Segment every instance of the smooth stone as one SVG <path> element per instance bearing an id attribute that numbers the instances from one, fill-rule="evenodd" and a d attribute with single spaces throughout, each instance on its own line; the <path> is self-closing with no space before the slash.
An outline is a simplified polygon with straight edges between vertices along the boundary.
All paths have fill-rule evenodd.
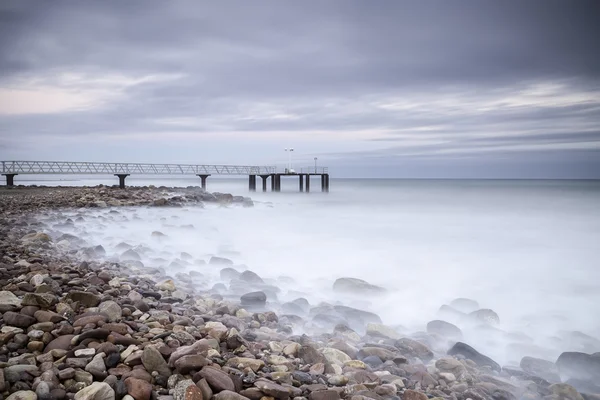
<path id="1" fill-rule="evenodd" d="M 263 305 L 266 303 L 267 297 L 265 293 L 261 291 L 255 291 L 257 292 L 253 292 L 247 293 L 245 294 L 240 297 L 241 304 L 244 306 L 259 305 Z"/>
<path id="2" fill-rule="evenodd" d="M 21 300 L 13 293 L 9 291 L 0 291 L 0 307 L 20 307 L 21 305 Z"/>
<path id="3" fill-rule="evenodd" d="M 596 382 L 600 382 L 600 353 L 588 354 L 580 352 L 563 352 L 557 359 L 556 364 L 561 374 L 567 377 Z"/>
<path id="4" fill-rule="evenodd" d="M 450 304 L 450 306 L 459 311 L 463 313 L 470 313 L 479 309 L 479 303 L 474 300 L 469 299 L 465 298 L 458 298 L 453 300 Z"/>
<path id="5" fill-rule="evenodd" d="M 382 324 L 373 323 L 369 323 L 367 326 L 366 331 L 368 335 L 396 340 L 401 338 L 401 335 L 392 328 Z"/>
<path id="6" fill-rule="evenodd" d="M 105 301 L 100 303 L 98 307 L 99 312 L 107 315 L 110 322 L 115 322 L 119 321 L 122 317 L 122 311 L 121 306 L 114 301 Z"/>
<path id="7" fill-rule="evenodd" d="M 472 312 L 468 314 L 469 318 L 476 321 L 484 322 L 491 325 L 497 325 L 501 322 L 497 313 L 490 309 L 481 309 Z"/>
<path id="8" fill-rule="evenodd" d="M 554 363 L 550 361 L 537 358 L 531 357 L 526 356 L 521 359 L 520 366 L 524 371 L 532 375 L 542 378 L 551 383 L 560 383 L 561 381 L 559 374 L 558 368 Z"/>
<path id="9" fill-rule="evenodd" d="M 57 349 L 60 350 L 68 350 L 71 346 L 71 342 L 75 335 L 71 335 L 70 334 L 66 335 L 60 336 L 53 340 L 49 343 L 48 344 L 44 350 L 45 353 L 49 352 L 49 351 Z"/>
<path id="10" fill-rule="evenodd" d="M 335 390 L 319 390 L 317 391 L 312 391 L 309 396 L 309 400 L 340 400 L 340 394 Z"/>
<path id="11" fill-rule="evenodd" d="M 428 396 L 425 394 L 421 392 L 414 390 L 408 389 L 404 391 L 402 398 L 402 400 L 428 400 Z"/>
<path id="12" fill-rule="evenodd" d="M 155 371 L 159 373 L 162 376 L 167 377 L 171 375 L 171 371 L 161 353 L 153 346 L 146 346 L 143 351 L 141 358 L 142 363 L 147 371 L 151 373 Z"/>
<path id="13" fill-rule="evenodd" d="M 130 377 L 125 380 L 125 384 L 127 388 L 127 393 L 132 396 L 136 400 L 150 400 L 152 392 L 152 384 L 146 381 L 136 378 Z"/>
<path id="14" fill-rule="evenodd" d="M 22 328 L 27 328 L 38 321 L 33 317 L 15 312 L 6 311 L 3 316 L 4 323 L 11 326 Z"/>
<path id="15" fill-rule="evenodd" d="M 217 400 L 250 400 L 249 398 L 237 393 L 228 390 L 224 390 L 219 393 L 215 394 L 212 398 L 212 399 Z"/>
<path id="16" fill-rule="evenodd" d="M 457 342 L 448 352 L 447 354 L 456 356 L 457 355 L 461 355 L 466 358 L 471 360 L 480 366 L 489 366 L 494 370 L 499 372 L 501 369 L 500 365 L 494 361 L 490 358 L 480 353 L 472 347 L 462 342 Z"/>
<path id="17" fill-rule="evenodd" d="M 115 400 L 115 391 L 111 388 L 109 384 L 102 382 L 93 382 L 92 384 L 82 389 L 76 393 L 74 399 L 77 400 Z"/>
<path id="18" fill-rule="evenodd" d="M 251 368 L 254 372 L 258 372 L 260 369 L 265 367 L 265 362 L 261 360 L 257 359 L 241 357 L 233 357 L 227 361 L 227 365 L 230 366 L 241 369 L 242 370 L 246 368 Z"/>
<path id="19" fill-rule="evenodd" d="M 433 334 L 437 334 L 441 336 L 449 338 L 458 340 L 462 339 L 462 331 L 455 325 L 445 321 L 439 320 L 433 320 L 428 323 L 426 329 L 428 333 Z"/>
<path id="20" fill-rule="evenodd" d="M 185 375 L 192 371 L 199 371 L 205 366 L 209 364 L 209 362 L 204 356 L 197 354 L 199 355 L 187 355 L 180 358 L 175 362 L 175 369 L 181 374 Z"/>
<path id="21" fill-rule="evenodd" d="M 207 381 L 210 386 L 215 392 L 219 392 L 225 390 L 235 391 L 235 386 L 232 379 L 228 374 L 221 370 L 208 366 L 202 369 L 198 374 Z"/>
<path id="22" fill-rule="evenodd" d="M 357 294 L 361 295 L 368 294 L 376 295 L 385 293 L 386 291 L 383 287 L 377 286 L 369 283 L 361 279 L 345 277 L 336 280 L 333 285 L 333 290 L 336 292 L 340 292 L 348 294 Z"/>
<path id="23" fill-rule="evenodd" d="M 5 399 L 7 400 L 38 400 L 38 397 L 36 393 L 32 391 L 27 390 L 21 390 L 23 391 L 18 391 L 10 395 Z"/>
<path id="24" fill-rule="evenodd" d="M 94 294 L 89 292 L 77 291 L 70 291 L 66 297 L 68 299 L 75 302 L 78 302 L 88 308 L 91 307 L 97 307 L 100 303 L 100 297 Z"/>
<path id="25" fill-rule="evenodd" d="M 403 338 L 398 340 L 394 343 L 394 347 L 398 348 L 403 355 L 410 357 L 418 358 L 425 363 L 430 362 L 433 358 L 433 352 L 425 345 L 415 340 L 407 338 Z"/>

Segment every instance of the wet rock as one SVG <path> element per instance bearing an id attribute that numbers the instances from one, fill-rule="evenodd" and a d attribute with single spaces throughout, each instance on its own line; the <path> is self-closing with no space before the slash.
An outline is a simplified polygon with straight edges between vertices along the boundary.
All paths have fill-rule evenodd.
<path id="1" fill-rule="evenodd" d="M 343 352 L 337 349 L 333 348 L 324 348 L 321 352 L 329 363 L 333 364 L 342 365 L 346 362 L 352 360 L 349 356 Z"/>
<path id="2" fill-rule="evenodd" d="M 573 378 L 595 382 L 600 382 L 600 353 L 589 354 L 578 352 L 564 352 L 557 358 L 556 365 L 561 375 L 562 375 L 566 378 Z"/>
<path id="3" fill-rule="evenodd" d="M 499 316 L 493 310 L 489 309 L 482 309 L 471 312 L 467 316 L 472 320 L 486 323 L 492 325 L 498 325 L 500 322 Z"/>
<path id="4" fill-rule="evenodd" d="M 212 256 L 209 261 L 209 264 L 214 265 L 233 265 L 233 261 L 229 259 L 222 257 Z"/>
<path id="5" fill-rule="evenodd" d="M 242 306 L 261 306 L 265 305 L 267 298 L 266 294 L 262 291 L 253 292 L 247 293 L 241 296 L 240 299 Z"/>
<path id="6" fill-rule="evenodd" d="M 407 338 L 403 338 L 398 340 L 394 343 L 394 346 L 399 349 L 402 355 L 412 358 L 417 358 L 426 363 L 433 359 L 433 353 L 428 347 L 421 343 L 415 340 Z"/>
<path id="7" fill-rule="evenodd" d="M 530 374 L 544 379 L 551 383 L 560 383 L 561 381 L 559 374 L 558 368 L 553 362 L 537 358 L 531 357 L 526 356 L 521 359 L 520 366 L 524 371 Z"/>
<path id="8" fill-rule="evenodd" d="M 381 337 L 389 339 L 400 339 L 401 335 L 392 328 L 382 324 L 369 323 L 367 326 L 367 334 L 376 337 Z"/>
<path id="9" fill-rule="evenodd" d="M 447 338 L 460 340 L 462 337 L 462 331 L 456 326 L 448 322 L 440 320 L 432 320 L 427 325 L 427 332 L 431 334 L 436 334 Z"/>
<path id="10" fill-rule="evenodd" d="M 224 281 L 228 282 L 234 279 L 237 279 L 241 274 L 240 272 L 233 268 L 229 267 L 225 268 L 220 271 L 220 278 Z"/>
<path id="11" fill-rule="evenodd" d="M 451 307 L 463 313 L 470 313 L 479 309 L 479 305 L 477 301 L 471 299 L 465 298 L 458 298 L 453 300 L 450 304 Z"/>
<path id="12" fill-rule="evenodd" d="M 548 388 L 553 397 L 562 400 L 585 400 L 581 395 L 575 388 L 570 385 L 563 383 L 558 383 L 552 385 Z"/>
<path id="13" fill-rule="evenodd" d="M 457 342 L 448 352 L 449 355 L 453 355 L 455 356 L 460 355 L 475 362 L 477 365 L 484 366 L 488 366 L 495 370 L 500 372 L 501 368 L 498 363 L 497 363 L 490 358 L 480 353 L 472 347 L 462 342 Z"/>
<path id="14" fill-rule="evenodd" d="M 257 274 L 255 272 L 248 270 L 246 270 L 241 273 L 239 277 L 239 280 L 249 283 L 254 284 L 260 284 L 264 283 L 263 279 Z"/>
<path id="15" fill-rule="evenodd" d="M 379 286 L 373 285 L 363 280 L 355 278 L 344 277 L 336 280 L 333 285 L 333 290 L 337 292 L 349 294 L 369 294 L 374 295 L 381 294 L 385 293 L 385 289 Z"/>

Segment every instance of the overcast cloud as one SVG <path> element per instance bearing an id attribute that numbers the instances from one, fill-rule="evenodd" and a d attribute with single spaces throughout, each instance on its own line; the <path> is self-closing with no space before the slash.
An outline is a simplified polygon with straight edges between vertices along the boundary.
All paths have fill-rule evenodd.
<path id="1" fill-rule="evenodd" d="M 337 176 L 427 177 L 485 177 L 600 178 L 600 4 L 596 1 L 351 1 L 108 1 L 84 2 L 15 0 L 0 2 L 0 159 L 209 163 L 283 165 L 286 159 L 284 147 L 295 147 L 296 165 L 311 165 L 315 156 Z"/>

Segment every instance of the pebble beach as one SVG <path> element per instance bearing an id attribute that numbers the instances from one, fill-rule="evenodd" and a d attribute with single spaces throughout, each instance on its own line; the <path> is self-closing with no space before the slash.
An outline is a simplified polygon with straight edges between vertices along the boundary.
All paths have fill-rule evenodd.
<path id="1" fill-rule="evenodd" d="M 302 295 L 290 301 L 278 301 L 280 288 L 252 271 L 252 265 L 238 265 L 224 253 L 200 259 L 182 251 L 174 261 L 152 264 L 144 261 L 144 249 L 123 243 L 115 246 L 119 254 L 72 232 L 79 222 L 98 218 L 105 224 L 117 224 L 123 210 L 170 208 L 196 210 L 206 207 L 247 208 L 255 206 L 249 197 L 206 192 L 199 188 L 133 187 L 125 189 L 104 186 L 90 187 L 26 187 L 0 188 L 0 399 L 179 400 L 291 400 L 425 400 L 600 399 L 600 353 L 594 352 L 598 339 L 576 335 L 577 351 L 562 352 L 555 361 L 525 355 L 516 366 L 502 365 L 464 340 L 462 328 L 449 321 L 462 320 L 476 323 L 482 335 L 491 334 L 500 317 L 491 309 L 481 308 L 475 299 L 458 298 L 440 308 L 439 317 L 428 322 L 426 332 L 409 332 L 386 324 L 376 313 L 344 304 L 311 303 Z M 335 277 L 331 290 L 341 297 L 355 293 L 375 300 L 387 289 L 354 277 Z M 154 230 L 152 240 L 160 241 L 165 234 Z M 178 229 L 193 229 L 181 222 Z"/>

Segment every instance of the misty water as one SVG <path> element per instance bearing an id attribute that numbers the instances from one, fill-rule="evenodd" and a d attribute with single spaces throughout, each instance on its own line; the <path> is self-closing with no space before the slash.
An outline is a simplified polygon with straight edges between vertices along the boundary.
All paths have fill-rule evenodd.
<path id="1" fill-rule="evenodd" d="M 297 179 L 284 180 L 281 193 L 253 193 L 254 208 L 216 206 L 172 208 L 159 207 L 79 210 L 55 213 L 49 218 L 55 224 L 69 217 L 75 222 L 71 227 L 55 225 L 56 232 L 74 233 L 91 245 L 103 245 L 109 257 L 118 258 L 124 249 L 120 244 L 124 242 L 138 249 L 145 266 L 162 267 L 169 276 L 184 271 L 199 271 L 204 277 L 195 283 L 197 290 L 208 290 L 220 281 L 220 266 L 200 264 L 215 255 L 231 258 L 239 270 L 249 269 L 280 290 L 276 299 L 268 298 L 268 305 L 276 310 L 282 302 L 304 296 L 313 307 L 323 302 L 346 305 L 377 313 L 385 324 L 408 336 L 422 337 L 428 321 L 441 319 L 454 323 L 462 329 L 465 342 L 505 365 L 518 365 L 522 356 L 530 355 L 555 361 L 562 351 L 600 352 L 600 264 L 598 257 L 600 238 L 600 183 L 591 181 L 496 181 L 332 180 L 330 194 L 320 193 L 317 178 L 312 183 L 313 194 L 297 193 Z M 454 315 L 439 313 L 440 306 L 460 297 L 476 300 L 480 308 L 494 310 L 500 317 L 499 325 L 486 325 Z M 385 296 L 355 295 L 340 296 L 331 289 L 334 281 L 341 277 L 356 277 L 387 288 Z M 208 178 L 208 190 L 248 195 L 246 181 Z M 178 186 L 198 185 L 196 180 L 151 180 L 130 178 L 127 183 Z M 68 183 L 73 185 L 115 183 L 109 179 L 104 182 L 92 180 L 75 180 Z M 448 343 L 433 344 L 435 350 L 444 351 Z M 152 232 L 161 232 L 165 237 L 152 236 Z"/>

